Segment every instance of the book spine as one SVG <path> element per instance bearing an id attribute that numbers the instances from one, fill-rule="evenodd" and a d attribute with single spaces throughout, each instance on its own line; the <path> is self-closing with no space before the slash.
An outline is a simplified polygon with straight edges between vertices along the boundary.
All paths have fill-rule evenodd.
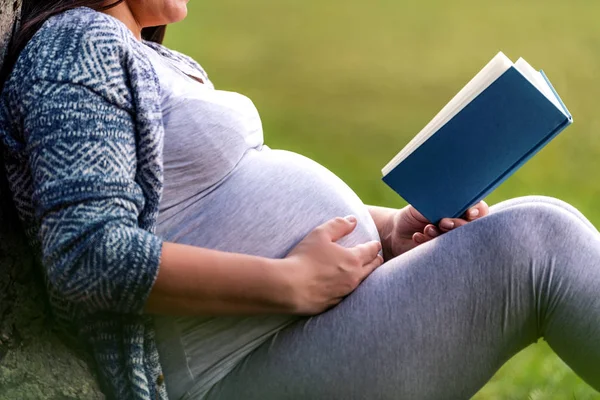
<path id="1" fill-rule="evenodd" d="M 543 70 L 540 70 L 540 73 L 547 83 L 549 87 L 552 91 L 572 123 L 573 120 L 572 115 L 571 115 L 566 106 L 562 100 L 546 75 Z"/>
<path id="2" fill-rule="evenodd" d="M 524 164 L 545 146 L 549 142 L 572 123 L 572 118 L 568 117 L 545 137 L 538 143 L 520 159 L 489 185 L 481 192 L 478 194 L 469 202 L 455 215 L 451 218 L 458 218 L 466 212 L 468 208 L 482 200 L 494 190 Z"/>

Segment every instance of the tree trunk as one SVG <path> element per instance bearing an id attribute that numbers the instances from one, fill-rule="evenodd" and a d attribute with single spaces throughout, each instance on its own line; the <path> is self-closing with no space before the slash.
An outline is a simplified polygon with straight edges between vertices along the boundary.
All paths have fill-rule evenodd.
<path id="1" fill-rule="evenodd" d="M 86 363 L 65 345 L 53 331 L 43 292 L 33 277 L 33 262 L 21 240 L 0 227 L 0 399 L 33 399 L 102 399 L 94 379 Z M 0 214 L 0 225 L 5 228 L 3 217 Z"/>
<path id="2" fill-rule="evenodd" d="M 20 12 L 22 0 L 0 0 L 0 67 L 1 69 L 7 46 L 11 38 L 13 29 L 16 25 Z"/>
<path id="3" fill-rule="evenodd" d="M 103 399 L 87 364 L 65 345 L 53 331 L 50 317 L 43 290 L 34 276 L 34 260 L 13 220 L 14 212 L 3 200 L 7 195 L 5 186 L 0 183 L 0 400 L 57 399 Z M 0 0 L 0 66 L 18 14 L 20 14 L 20 0 Z"/>

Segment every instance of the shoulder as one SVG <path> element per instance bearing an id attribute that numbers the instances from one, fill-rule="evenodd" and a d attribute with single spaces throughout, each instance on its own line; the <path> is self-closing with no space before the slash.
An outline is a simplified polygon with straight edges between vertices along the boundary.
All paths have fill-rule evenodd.
<path id="1" fill-rule="evenodd" d="M 144 41 L 145 44 L 153 49 L 162 56 L 166 57 L 175 61 L 180 65 L 184 66 L 187 71 L 193 74 L 196 73 L 200 73 L 208 81 L 208 76 L 206 72 L 197 61 L 196 61 L 191 57 L 172 49 L 168 48 L 163 45 L 154 42 Z"/>
<path id="2" fill-rule="evenodd" d="M 134 78 L 142 79 L 144 74 L 150 79 L 153 72 L 148 60 L 140 49 L 141 45 L 123 23 L 114 18 L 91 9 L 82 7 L 65 12 L 49 19 L 36 34 L 23 50 L 6 87 L 19 86 L 21 90 L 28 90 L 27 86 L 38 82 L 61 83 L 83 86 L 119 106 L 129 109 L 132 102 L 129 81 Z"/>

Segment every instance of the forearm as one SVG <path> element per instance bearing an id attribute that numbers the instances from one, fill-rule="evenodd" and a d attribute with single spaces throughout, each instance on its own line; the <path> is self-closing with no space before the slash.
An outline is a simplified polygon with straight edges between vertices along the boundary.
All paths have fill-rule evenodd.
<path id="1" fill-rule="evenodd" d="M 158 314 L 177 315 L 237 315 L 260 314 L 293 314 L 294 306 L 291 297 L 292 279 L 286 274 L 287 270 L 281 260 L 276 260 L 239 254 L 228 253 L 172 243 L 163 243 L 159 273 L 146 305 L 146 312 Z"/>

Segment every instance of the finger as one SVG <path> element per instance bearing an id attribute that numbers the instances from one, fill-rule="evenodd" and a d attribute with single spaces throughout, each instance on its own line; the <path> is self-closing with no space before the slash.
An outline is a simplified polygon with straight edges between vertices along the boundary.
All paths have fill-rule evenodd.
<path id="1" fill-rule="evenodd" d="M 363 266 L 368 264 L 372 262 L 373 260 L 377 258 L 378 254 L 381 249 L 381 243 L 378 241 L 373 241 L 361 245 L 355 246 L 352 250 L 359 260 Z"/>
<path id="2" fill-rule="evenodd" d="M 362 276 L 361 280 L 363 280 L 367 277 L 377 268 L 382 265 L 384 261 L 382 257 L 379 254 L 376 258 L 369 263 L 364 266 L 362 271 L 364 275 Z"/>
<path id="3" fill-rule="evenodd" d="M 425 234 L 418 232 L 414 234 L 412 238 L 414 243 L 418 245 L 428 242 L 428 241 L 432 239 L 430 238 Z"/>
<path id="4" fill-rule="evenodd" d="M 465 214 L 465 219 L 469 220 L 470 221 L 483 217 L 489 214 L 489 209 L 488 204 L 483 201 L 482 201 L 470 208 L 469 208 Z"/>
<path id="5" fill-rule="evenodd" d="M 480 218 L 485 216 L 489 215 L 490 211 L 488 204 L 484 201 L 482 200 L 478 205 L 478 206 L 480 210 Z"/>
<path id="6" fill-rule="evenodd" d="M 442 233 L 450 231 L 464 225 L 468 223 L 466 220 L 457 218 L 445 218 L 440 221 L 439 226 L 440 230 Z"/>
<path id="7" fill-rule="evenodd" d="M 354 230 L 357 224 L 357 219 L 353 216 L 349 216 L 344 218 L 339 217 L 331 220 L 315 229 L 319 231 L 323 231 L 328 237 L 333 242 L 337 241 L 349 234 Z"/>
<path id="8" fill-rule="evenodd" d="M 441 234 L 441 233 L 435 225 L 431 224 L 430 224 L 425 227 L 423 232 L 425 236 L 426 236 L 431 239 L 435 238 Z"/>

